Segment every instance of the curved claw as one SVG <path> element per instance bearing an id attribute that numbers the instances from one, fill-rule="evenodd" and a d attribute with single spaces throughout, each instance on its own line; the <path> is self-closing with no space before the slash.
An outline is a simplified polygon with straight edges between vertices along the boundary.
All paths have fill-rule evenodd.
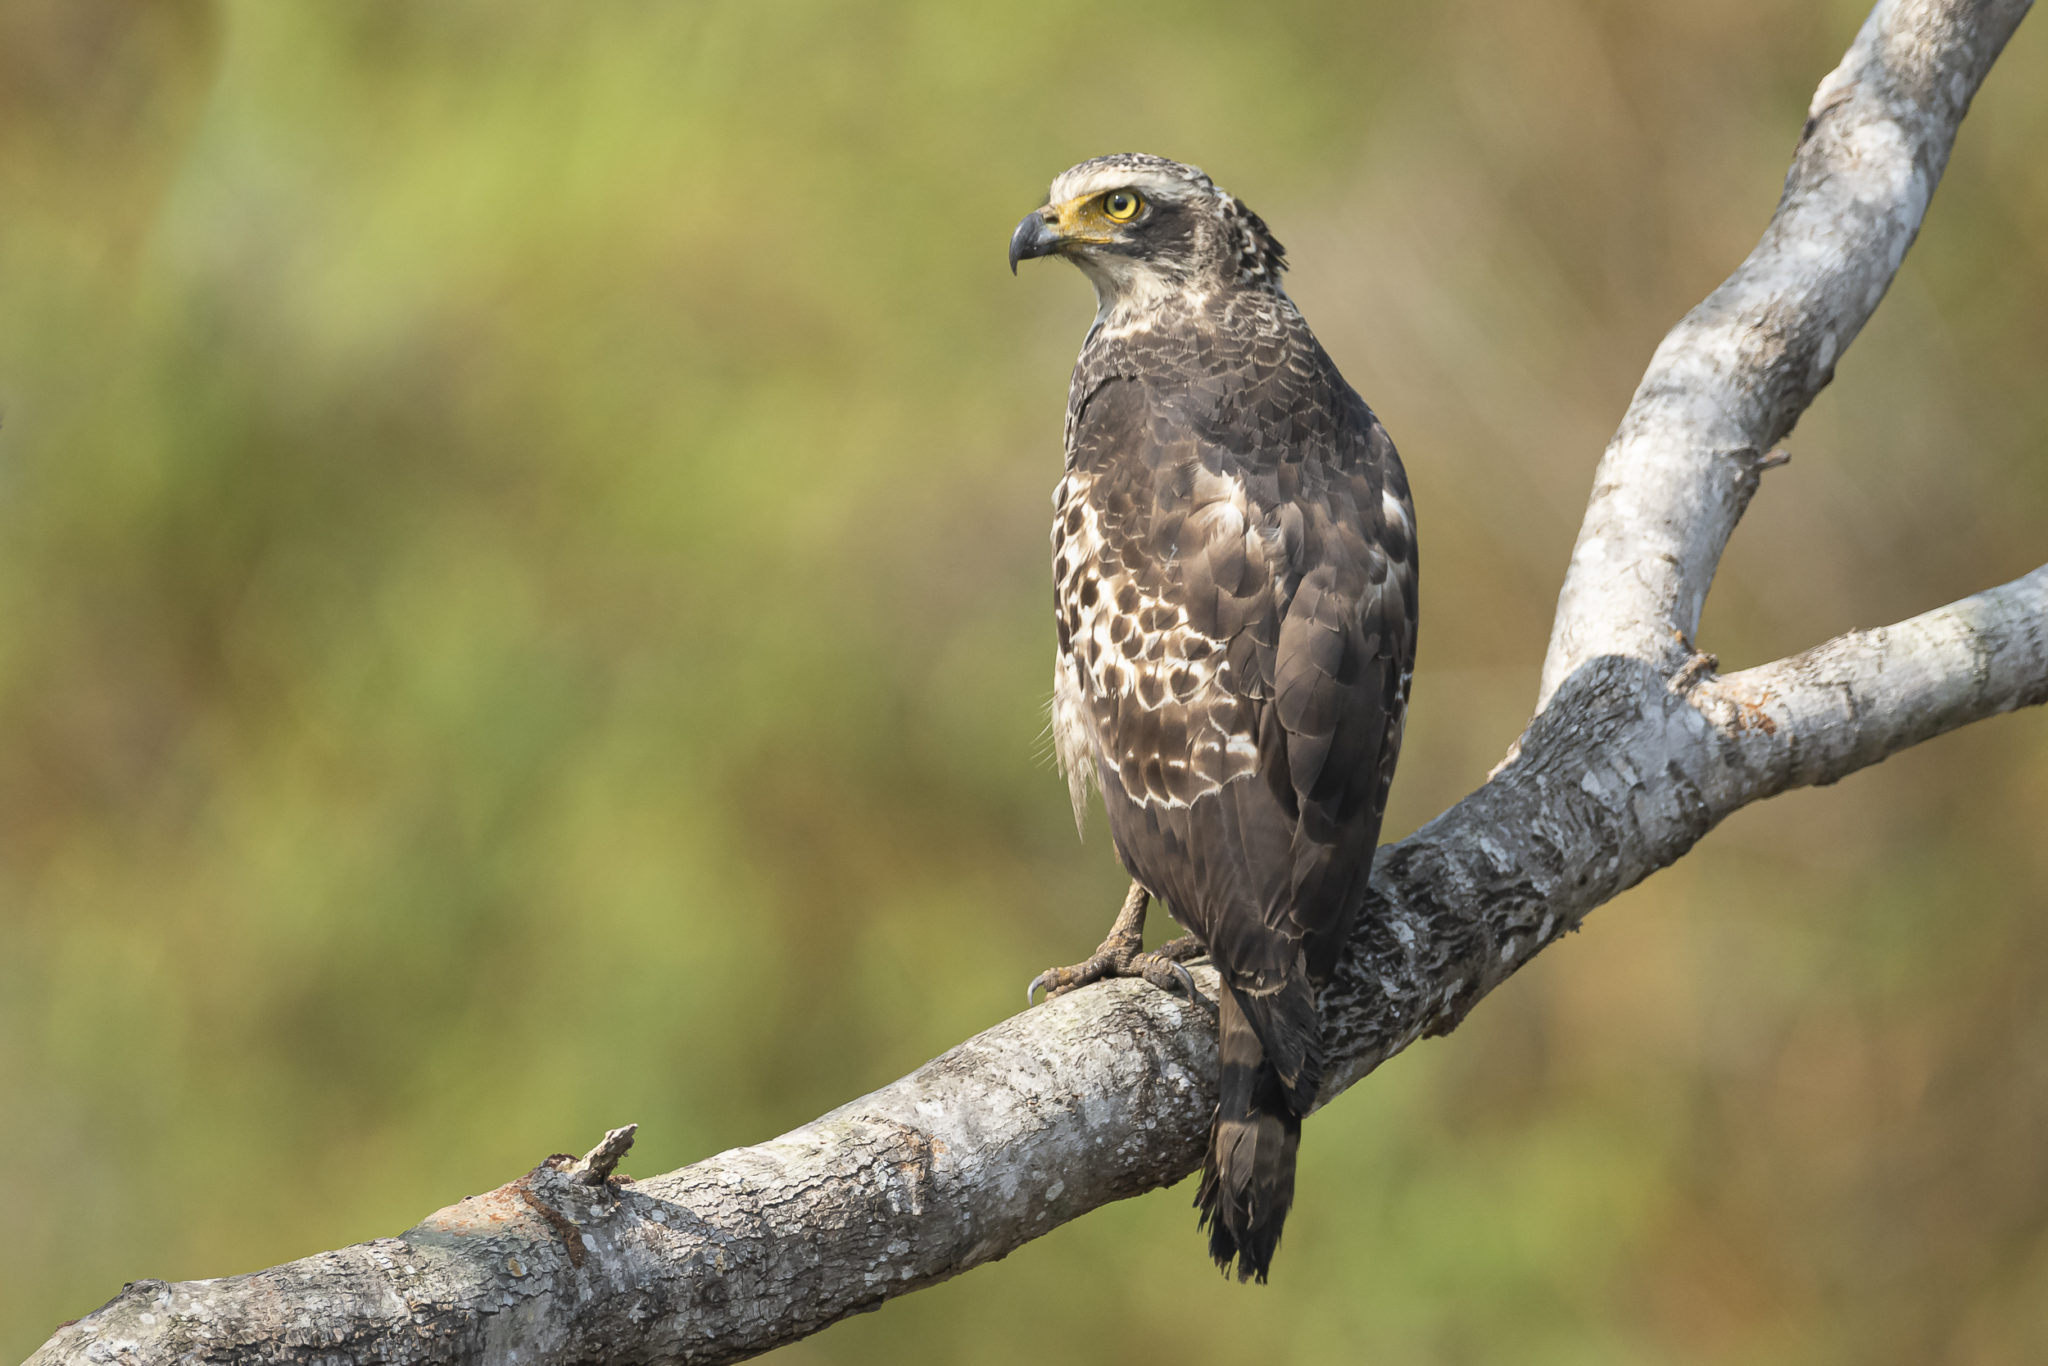
<path id="1" fill-rule="evenodd" d="M 1056 981 L 1057 969 L 1049 969 L 1034 977 L 1027 985 L 1027 1010 L 1037 1004 L 1036 995 L 1039 990 L 1045 990 L 1049 1000 Z"/>
<path id="2" fill-rule="evenodd" d="M 1219 1013 L 1217 1005 L 1199 990 L 1191 973 L 1183 963 L 1173 959 L 1162 959 L 1163 963 L 1174 975 L 1185 990 L 1190 1003 L 1198 1005 L 1215 1018 Z"/>

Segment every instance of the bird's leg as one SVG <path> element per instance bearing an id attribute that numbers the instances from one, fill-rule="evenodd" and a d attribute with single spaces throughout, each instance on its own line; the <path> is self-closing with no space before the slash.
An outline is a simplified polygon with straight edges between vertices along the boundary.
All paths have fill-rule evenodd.
<path id="1" fill-rule="evenodd" d="M 1027 986 L 1027 1004 L 1042 987 L 1049 999 L 1101 979 L 1120 976 L 1140 977 L 1167 992 L 1183 988 L 1188 998 L 1214 1012 L 1216 1007 L 1198 990 L 1183 961 L 1205 952 L 1194 936 L 1183 936 L 1150 953 L 1141 949 L 1149 892 L 1135 880 L 1108 935 L 1095 954 L 1077 965 L 1046 970 Z"/>
<path id="2" fill-rule="evenodd" d="M 1033 980 L 1027 993 L 1027 999 L 1041 986 L 1050 998 L 1108 976 L 1131 975 L 1128 968 L 1142 948 L 1142 936 L 1150 895 L 1141 884 L 1133 881 L 1115 921 L 1095 954 L 1078 964 L 1069 967 L 1049 969 Z"/>

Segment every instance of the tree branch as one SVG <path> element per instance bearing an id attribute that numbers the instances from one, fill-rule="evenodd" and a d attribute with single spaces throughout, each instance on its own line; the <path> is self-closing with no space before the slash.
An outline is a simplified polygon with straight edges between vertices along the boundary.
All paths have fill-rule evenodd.
<path id="1" fill-rule="evenodd" d="M 1728 538 L 1757 488 L 1762 463 L 1834 374 L 1835 365 L 1884 295 L 1919 229 L 1968 105 L 2032 0 L 1887 0 L 1875 7 L 1843 60 L 1817 88 L 1774 218 L 1744 264 L 1663 339 L 1603 459 L 1560 597 L 1537 703 L 1540 712 L 1575 669 L 1604 654 L 1632 657 L 1674 672 L 1690 654 L 1704 601 Z"/>
<path id="2" fill-rule="evenodd" d="M 1336 1062 L 1325 1095 L 1331 1096 L 1419 1037 L 1449 1032 L 1484 994 L 1599 905 L 1685 854 L 1708 830 L 1739 808 L 1797 786 L 1827 784 L 1959 725 L 2048 700 L 2048 565 L 2018 580 L 1894 626 L 1845 635 L 1795 657 L 1682 689 L 1646 661 L 1611 655 L 1580 666 L 1522 738 L 1518 754 L 1483 786 L 1411 837 L 1379 852 L 1372 881 L 1376 898 L 1322 1004 Z"/>
<path id="3" fill-rule="evenodd" d="M 1744 770 L 1755 773 L 1758 797 L 1799 786 L 1828 784 L 1900 750 L 1986 716 L 2048 701 L 2048 565 L 2020 579 L 1887 628 L 1845 635 L 1801 654 L 1719 679 L 1701 689 L 1694 701 L 1733 742 Z"/>
<path id="4" fill-rule="evenodd" d="M 1897 626 L 1845 636 L 1795 657 L 1718 679 L 1689 642 L 1720 554 L 1769 457 L 1882 296 L 1918 226 L 1970 99 L 2027 6 L 2017 0 L 1883 0 L 1817 95 L 1776 215 L 1750 260 L 1664 340 L 1602 464 L 1560 604 L 1537 715 L 1511 760 L 1475 793 L 1379 856 L 1352 954 L 1323 997 L 1332 1064 L 1326 1100 L 1419 1037 L 1452 1029 L 1480 998 L 1593 908 L 1677 858 L 1734 809 L 1797 785 L 1830 782 L 1918 741 L 1992 714 L 2048 700 L 2048 568 Z M 632 1138 L 618 1129 L 581 1161 L 554 1157 L 513 1183 L 440 1211 L 406 1233 L 248 1275 L 174 1285 L 139 1281 L 87 1319 L 60 1329 L 30 1362 L 314 1361 L 732 1361 L 801 1337 L 847 1315 L 992 1259 L 1105 1202 L 1171 1183 L 1195 1167 L 1213 1104 L 1214 1042 L 1207 1014 L 1146 985 L 1113 981 L 1059 999 L 995 1026 L 899 1081 L 781 1138 L 638 1183 L 610 1173 Z"/>

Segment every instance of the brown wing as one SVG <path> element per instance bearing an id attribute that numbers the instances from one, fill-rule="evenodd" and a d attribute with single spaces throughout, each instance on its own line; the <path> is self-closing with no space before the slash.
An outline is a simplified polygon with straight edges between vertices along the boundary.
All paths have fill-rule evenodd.
<path id="1" fill-rule="evenodd" d="M 1170 343 L 1077 391 L 1056 533 L 1063 682 L 1086 702 L 1111 830 L 1126 867 L 1202 939 L 1237 991 L 1283 1081 L 1305 1109 L 1319 1079 L 1320 1049 L 1313 990 L 1331 971 L 1363 897 L 1399 742 L 1415 642 L 1416 580 L 1412 505 L 1392 441 L 1310 337 L 1261 349 L 1261 336 L 1237 352 Z"/>

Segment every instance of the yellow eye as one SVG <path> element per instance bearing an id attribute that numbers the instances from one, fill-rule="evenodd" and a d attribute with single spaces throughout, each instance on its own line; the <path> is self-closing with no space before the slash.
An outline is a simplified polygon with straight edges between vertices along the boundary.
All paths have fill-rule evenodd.
<path id="1" fill-rule="evenodd" d="M 1103 197 L 1102 206 L 1106 215 L 1117 222 L 1128 222 L 1136 216 L 1143 206 L 1142 198 L 1134 191 L 1121 190 L 1110 192 Z"/>

